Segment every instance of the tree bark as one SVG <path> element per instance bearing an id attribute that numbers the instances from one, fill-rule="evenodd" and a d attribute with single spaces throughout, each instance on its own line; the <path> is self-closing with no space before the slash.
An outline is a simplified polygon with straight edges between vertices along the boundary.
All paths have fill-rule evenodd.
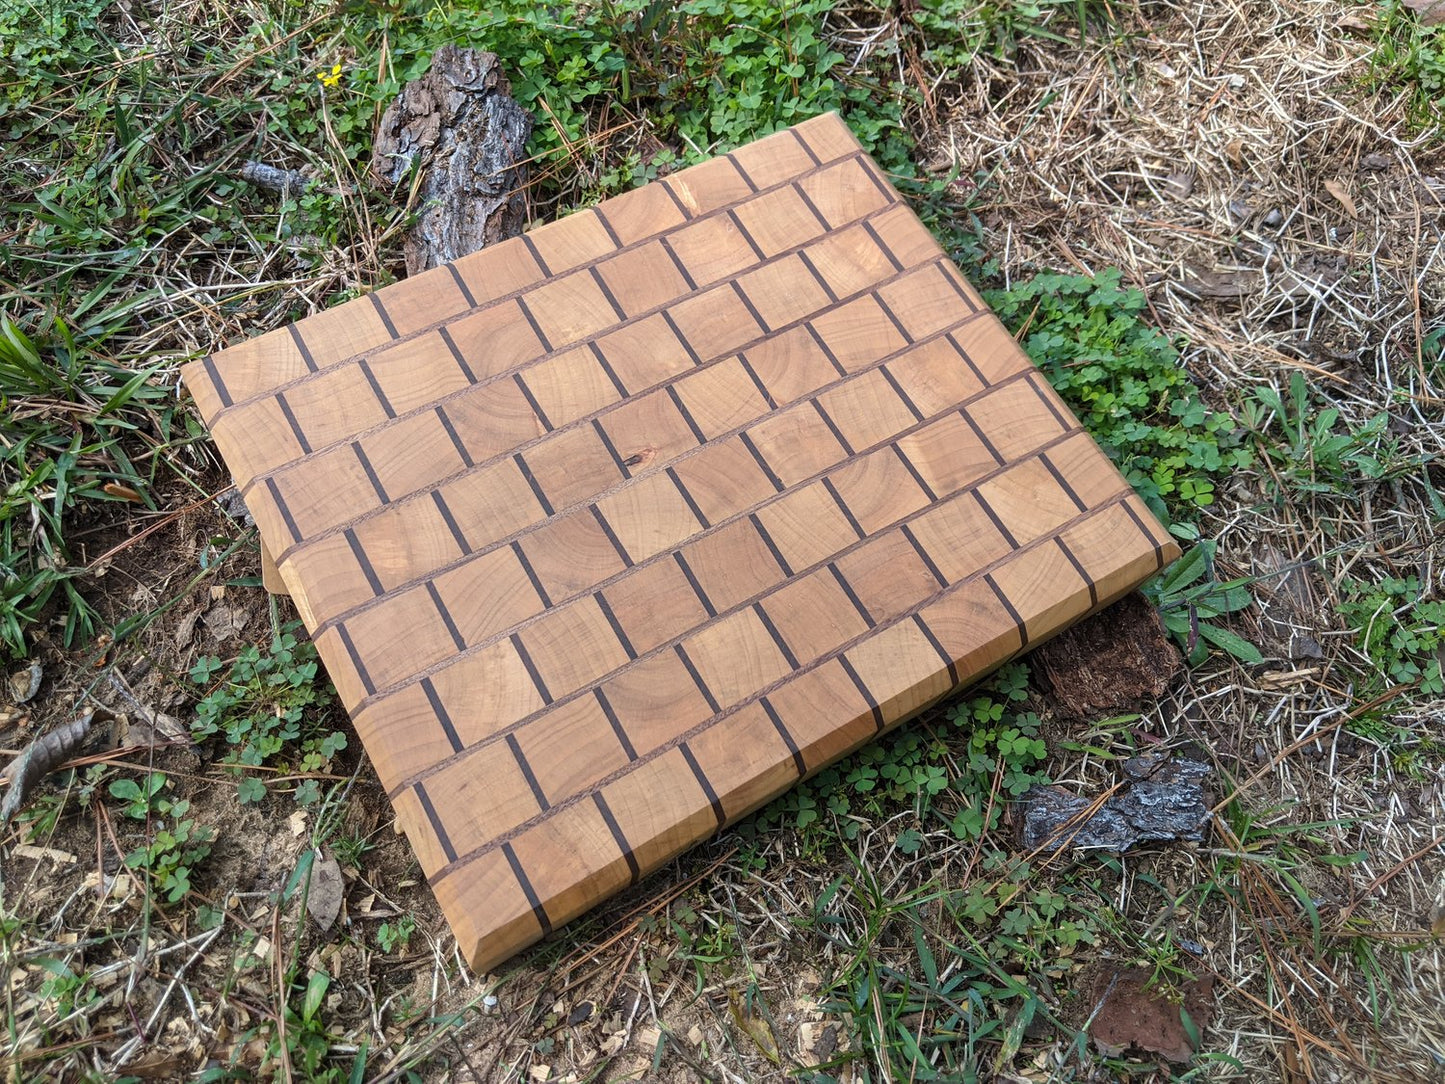
<path id="1" fill-rule="evenodd" d="M 525 187 L 528 176 L 525 147 L 533 126 L 533 118 L 509 96 L 510 85 L 494 53 L 444 46 L 434 54 L 430 70 L 406 86 L 381 118 L 374 144 L 372 170 L 378 182 L 396 187 L 418 176 L 416 195 L 419 215 L 405 242 L 406 274 L 413 275 L 521 233 L 526 219 Z"/>

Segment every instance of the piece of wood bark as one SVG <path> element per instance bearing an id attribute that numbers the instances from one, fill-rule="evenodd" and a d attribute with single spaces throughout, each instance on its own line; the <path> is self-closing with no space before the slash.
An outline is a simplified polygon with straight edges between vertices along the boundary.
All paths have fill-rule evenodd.
<path id="1" fill-rule="evenodd" d="M 1085 720 L 1126 710 L 1145 700 L 1160 697 L 1181 667 L 1181 654 L 1171 642 L 1155 608 L 1137 591 L 1090 618 L 1061 633 L 1039 649 L 1035 657 L 1040 672 L 1048 682 L 1061 717 Z"/>
<path id="2" fill-rule="evenodd" d="M 407 85 L 383 115 L 376 134 L 371 171 L 380 183 L 394 186 L 406 182 L 416 169 L 420 174 L 416 195 L 419 214 L 404 243 L 408 276 L 448 262 L 520 233 L 525 222 L 526 144 L 532 130 L 533 118 L 509 96 L 510 85 L 494 53 L 443 45 L 433 56 L 430 71 Z"/>

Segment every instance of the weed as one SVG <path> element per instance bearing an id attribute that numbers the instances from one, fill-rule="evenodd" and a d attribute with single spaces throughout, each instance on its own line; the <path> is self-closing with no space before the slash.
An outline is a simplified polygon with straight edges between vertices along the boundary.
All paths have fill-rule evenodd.
<path id="1" fill-rule="evenodd" d="M 1388 414 L 1381 412 L 1353 432 L 1341 424 L 1337 408 L 1312 409 L 1311 390 L 1303 374 L 1297 371 L 1290 375 L 1287 398 L 1270 386 L 1258 386 L 1242 405 L 1241 416 L 1272 473 L 1268 483 L 1277 504 L 1301 494 L 1320 494 L 1355 499 L 1362 485 L 1380 481 L 1421 467 L 1426 458 L 1400 456 L 1399 441 L 1387 433 Z"/>
<path id="2" fill-rule="evenodd" d="M 1196 508 L 1214 503 L 1216 483 L 1253 459 L 1228 415 L 1209 410 L 1181 364 L 1176 347 L 1143 318 L 1146 301 L 1141 291 L 1123 287 L 1121 272 L 1112 268 L 1095 276 L 1040 274 L 1005 291 L 990 291 L 987 300 L 1141 496 L 1167 523 L 1172 515 L 1189 519 Z"/>
<path id="3" fill-rule="evenodd" d="M 309 639 L 297 640 L 298 622 L 285 626 L 264 651 L 254 645 L 246 646 L 229 668 L 215 656 L 199 658 L 189 674 L 195 684 L 210 689 L 198 704 L 192 730 L 198 740 L 221 735 L 228 750 L 230 767 L 239 778 L 238 796 L 241 803 L 258 802 L 266 796 L 267 786 L 253 770 L 274 765 L 297 774 L 317 773 L 327 768 L 334 756 L 348 745 L 344 731 L 327 728 L 327 707 L 332 699 L 331 688 L 320 682 L 316 649 Z M 294 794 L 299 805 L 314 805 L 320 798 L 319 784 L 312 779 L 303 781 Z"/>
<path id="4" fill-rule="evenodd" d="M 335 1050 L 337 1038 L 327 1024 L 325 1010 L 335 1005 L 339 995 L 332 991 L 332 976 L 322 967 L 316 967 L 299 951 L 306 927 L 305 921 L 298 923 L 288 945 L 273 944 L 270 951 L 285 955 L 285 965 L 276 964 L 281 995 L 275 1013 L 240 1034 L 232 1048 L 234 1058 L 251 1048 L 259 1055 L 263 1069 L 269 1068 L 279 1076 L 317 1082 L 359 1081 L 364 1078 L 368 1050 L 365 1042 L 345 1053 Z M 276 908 L 294 907 L 297 914 L 304 914 L 317 848 L 305 847 L 283 888 L 272 898 Z M 204 1081 L 252 1079 L 252 1075 L 240 1066 L 227 1067 L 215 1066 L 197 1078 Z M 265 966 L 253 952 L 238 958 L 238 971 L 243 972 Z"/>
<path id="5" fill-rule="evenodd" d="M 1441 122 L 1439 101 L 1445 89 L 1445 29 L 1438 25 L 1426 27 L 1403 0 L 1387 0 L 1378 5 L 1372 28 L 1376 46 L 1370 55 L 1370 81 L 1378 86 L 1403 89 L 1412 125 L 1421 130 L 1438 129 Z"/>
<path id="6" fill-rule="evenodd" d="M 978 3 L 974 0 L 918 0 L 907 12 L 907 18 L 921 38 L 920 58 L 943 79 L 957 79 L 978 56 L 985 55 L 1001 59 L 1012 56 L 1021 38 L 1036 38 L 1064 42 L 1065 37 L 1048 26 L 1054 15 L 1073 6 L 1075 14 L 1084 14 L 1083 7 L 1072 0 L 1043 0 L 1039 2 L 1000 3 Z M 1079 18 L 1078 25 L 1084 25 L 1084 18 Z"/>
<path id="7" fill-rule="evenodd" d="M 381 923 L 377 930 L 376 937 L 378 945 L 384 953 L 398 952 L 405 953 L 416 928 L 415 923 L 411 916 L 402 915 L 393 923 L 388 921 Z"/>
<path id="8" fill-rule="evenodd" d="M 90 985 L 87 975 L 83 973 L 78 974 L 63 961 L 48 957 L 43 957 L 36 961 L 37 965 L 50 976 L 40 987 L 40 997 L 47 1001 L 53 1001 L 58 1015 L 65 1017 L 95 1001 L 99 995 Z"/>
<path id="9" fill-rule="evenodd" d="M 982 812 L 997 776 L 1008 794 L 1016 796 L 1044 777 L 1036 770 L 1047 752 L 1039 737 L 1040 721 L 1034 713 L 1014 711 L 1011 706 L 1027 698 L 1027 669 L 1022 663 L 1006 665 L 971 697 L 949 706 L 932 726 L 909 726 L 866 746 L 780 797 L 739 828 L 745 837 L 782 822 L 801 830 L 813 846 L 821 846 L 834 832 L 850 841 L 870 822 L 910 807 L 919 818 L 935 813 L 935 799 L 947 795 L 949 808 L 958 805 L 958 811 L 943 818 L 959 838 L 976 838 L 984 828 Z M 967 733 L 966 760 L 959 773 L 951 731 Z M 905 833 L 896 842 L 903 850 L 917 849 L 915 837 Z M 998 807 L 989 815 L 989 827 L 997 824 Z"/>
<path id="10" fill-rule="evenodd" d="M 825 1008 L 850 1020 L 861 1041 L 853 1043 L 893 1067 L 899 1077 L 973 1081 L 989 1078 L 988 1065 L 1002 1065 L 1017 1052 L 1034 1017 L 1049 1017 L 1050 985 L 1067 974 L 1077 945 L 1094 942 L 1093 921 L 1067 894 L 1024 886 L 1031 874 L 1027 864 L 1009 868 L 1007 856 L 997 853 L 990 858 L 990 872 L 1005 874 L 989 885 L 977 880 L 965 890 L 947 891 L 927 885 L 892 899 L 858 858 L 853 871 L 834 880 L 819 896 L 812 919 L 838 955 Z M 947 966 L 937 963 L 941 950 Z"/>
<path id="11" fill-rule="evenodd" d="M 83 570 L 71 566 L 64 519 L 80 503 L 140 501 L 150 506 L 149 480 L 138 464 L 138 436 L 145 431 L 169 431 L 172 418 L 169 391 L 152 385 L 154 367 L 135 371 L 105 359 L 78 342 L 64 322 L 53 319 L 44 333 L 28 333 L 0 312 L 0 649 L 15 656 L 27 653 L 26 626 L 38 620 L 58 590 L 64 602 L 66 645 L 88 637 L 94 629 L 94 613 L 73 582 Z"/>
<path id="12" fill-rule="evenodd" d="M 1386 577 L 1372 585 L 1356 580 L 1346 580 L 1340 614 L 1355 634 L 1357 648 L 1370 660 L 1362 692 L 1375 693 L 1390 685 L 1414 686 L 1425 697 L 1439 697 L 1445 693 L 1445 679 L 1442 675 L 1442 647 L 1445 643 L 1445 602 L 1425 599 L 1418 576 Z"/>
<path id="13" fill-rule="evenodd" d="M 127 868 L 147 872 L 158 891 L 164 893 L 168 903 L 177 903 L 190 892 L 192 870 L 209 855 L 215 832 L 210 827 L 200 826 L 190 816 L 190 801 L 185 799 L 174 801 L 163 795 L 168 781 L 163 773 L 153 772 L 147 774 L 141 784 L 130 778 L 114 779 L 109 786 L 109 794 L 125 803 L 124 812 L 130 819 L 147 822 L 148 840 L 125 857 Z"/>
<path id="14" fill-rule="evenodd" d="M 1217 582 L 1213 576 L 1216 542 L 1202 539 L 1166 571 L 1143 586 L 1144 593 L 1158 608 L 1166 628 L 1183 649 L 1190 665 L 1198 665 L 1207 657 L 1209 644 L 1221 648 L 1241 662 L 1252 665 L 1263 662 L 1263 657 L 1256 647 L 1231 630 L 1214 622 L 1216 618 L 1245 609 L 1254 603 L 1247 588 L 1248 578 Z"/>

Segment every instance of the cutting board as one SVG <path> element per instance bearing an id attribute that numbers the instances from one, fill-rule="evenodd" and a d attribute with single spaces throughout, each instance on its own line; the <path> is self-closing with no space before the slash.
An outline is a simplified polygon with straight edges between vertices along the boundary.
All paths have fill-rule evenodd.
<path id="1" fill-rule="evenodd" d="M 830 113 L 540 227 L 511 240 L 188 365 L 183 378 L 241 490 L 467 959 L 483 972 L 849 752 L 1133 588 L 1178 554 L 1174 544 L 838 118 Z"/>

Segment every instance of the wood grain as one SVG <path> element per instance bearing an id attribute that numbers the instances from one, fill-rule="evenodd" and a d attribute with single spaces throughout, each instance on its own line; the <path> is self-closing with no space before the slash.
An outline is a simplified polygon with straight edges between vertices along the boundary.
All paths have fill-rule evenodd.
<path id="1" fill-rule="evenodd" d="M 482 972 L 889 727 L 1121 595 L 1177 555 L 1176 547 L 834 115 L 827 115 L 186 368 L 185 380 L 241 488 L 468 959 Z"/>

